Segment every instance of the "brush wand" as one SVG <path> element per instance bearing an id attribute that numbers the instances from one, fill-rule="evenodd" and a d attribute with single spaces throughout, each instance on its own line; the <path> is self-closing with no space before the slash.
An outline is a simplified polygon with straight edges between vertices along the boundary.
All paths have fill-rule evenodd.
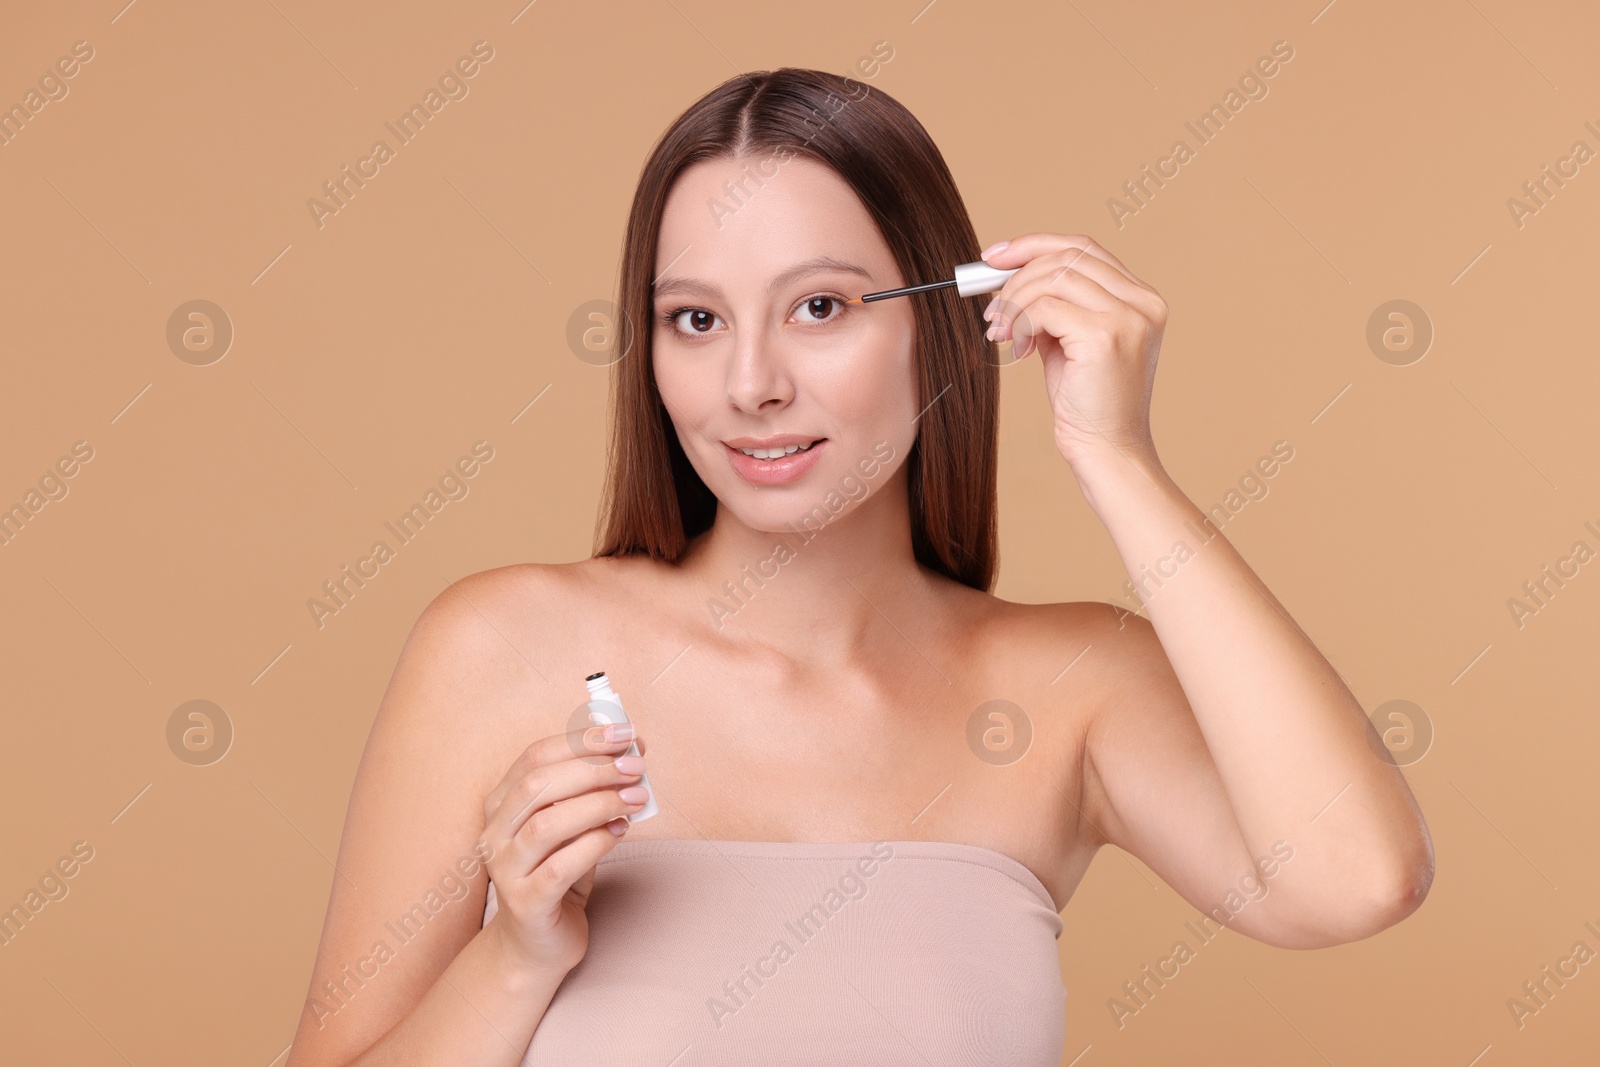
<path id="1" fill-rule="evenodd" d="M 996 291 L 1002 287 L 1007 279 L 1020 268 L 1002 270 L 995 268 L 981 260 L 957 265 L 954 271 L 955 277 L 939 281 L 866 294 L 850 300 L 845 303 L 862 303 L 955 286 L 962 297 L 979 295 Z"/>

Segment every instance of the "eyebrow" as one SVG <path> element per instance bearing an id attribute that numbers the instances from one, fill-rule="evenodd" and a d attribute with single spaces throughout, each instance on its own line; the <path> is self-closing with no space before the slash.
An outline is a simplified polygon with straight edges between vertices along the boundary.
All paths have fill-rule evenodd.
<path id="1" fill-rule="evenodd" d="M 769 286 L 769 293 L 775 293 L 786 284 L 812 274 L 828 271 L 856 274 L 870 281 L 872 273 L 858 265 L 829 256 L 821 255 L 798 263 L 775 276 Z M 710 297 L 721 297 L 721 290 L 714 285 L 692 278 L 669 277 L 652 283 L 653 293 L 657 296 L 680 293 Z"/>

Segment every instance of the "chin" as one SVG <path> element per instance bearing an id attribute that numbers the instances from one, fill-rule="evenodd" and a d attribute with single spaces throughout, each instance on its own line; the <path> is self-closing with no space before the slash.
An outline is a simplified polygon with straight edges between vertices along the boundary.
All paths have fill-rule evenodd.
<path id="1" fill-rule="evenodd" d="M 753 531 L 778 534 L 792 534 L 809 528 L 815 530 L 821 520 L 818 511 L 823 515 L 828 515 L 826 507 L 796 496 L 793 500 L 780 503 L 772 501 L 762 505 L 751 506 L 747 501 L 743 506 L 731 504 L 727 498 L 719 499 L 719 507 L 728 509 L 730 516 L 737 519 L 740 524 Z"/>

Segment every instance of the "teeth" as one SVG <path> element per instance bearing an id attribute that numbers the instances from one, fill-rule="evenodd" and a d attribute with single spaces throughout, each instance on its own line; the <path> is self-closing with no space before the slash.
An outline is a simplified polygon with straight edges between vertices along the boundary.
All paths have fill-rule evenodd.
<path id="1" fill-rule="evenodd" d="M 740 451 L 749 456 L 759 459 L 767 460 L 779 458 L 785 455 L 800 451 L 808 450 L 815 442 L 805 445 L 790 445 L 782 448 L 756 449 L 741 448 Z"/>

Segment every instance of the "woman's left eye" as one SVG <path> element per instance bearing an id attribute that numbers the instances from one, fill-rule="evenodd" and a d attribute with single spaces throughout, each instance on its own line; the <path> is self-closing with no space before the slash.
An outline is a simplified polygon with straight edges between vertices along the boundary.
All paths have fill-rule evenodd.
<path id="1" fill-rule="evenodd" d="M 818 316 L 807 321 L 816 322 L 823 322 L 838 318 L 844 313 L 845 303 L 843 298 L 828 294 L 819 294 L 808 298 L 799 305 L 797 312 Z"/>

